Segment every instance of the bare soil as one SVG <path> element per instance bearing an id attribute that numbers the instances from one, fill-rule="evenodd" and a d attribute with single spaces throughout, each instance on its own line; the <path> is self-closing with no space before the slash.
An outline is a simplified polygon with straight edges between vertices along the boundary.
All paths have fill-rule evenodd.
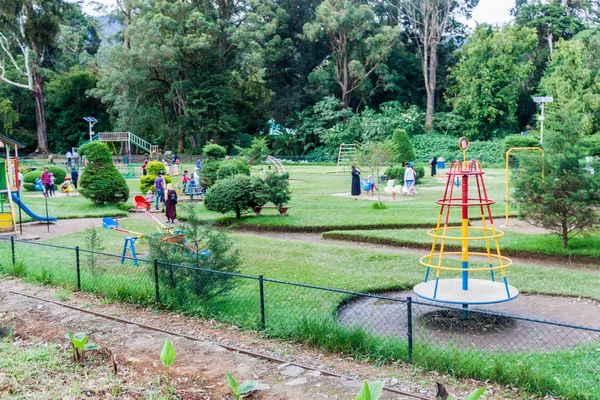
<path id="1" fill-rule="evenodd" d="M 264 338 L 257 333 L 242 331 L 234 326 L 119 304 L 105 304 L 101 298 L 88 294 L 28 284 L 14 278 L 2 278 L 0 282 L 0 324 L 12 326 L 17 336 L 35 338 L 48 342 L 65 344 L 64 336 L 67 328 L 77 332 L 88 332 L 92 341 L 112 351 L 116 356 L 119 374 L 124 384 L 134 374 L 136 379 L 148 385 L 156 384 L 158 377 L 165 374 L 158 355 L 166 338 L 171 339 L 177 352 L 177 358 L 171 372 L 176 399 L 232 399 L 226 386 L 225 372 L 229 371 L 237 380 L 260 379 L 263 389 L 247 398 L 263 399 L 350 399 L 358 392 L 361 381 L 327 376 L 317 371 L 305 370 L 227 350 L 220 345 L 231 345 L 263 354 L 360 379 L 384 380 L 387 386 L 433 399 L 435 382 L 440 381 L 460 396 L 483 384 L 472 380 L 455 381 L 433 372 L 426 373 L 399 362 L 379 367 L 344 354 L 322 352 L 309 346 Z M 201 340 L 195 341 L 142 328 L 135 325 L 125 324 L 12 293 L 11 291 L 30 294 L 55 300 L 59 298 L 70 305 L 193 336 Z M 522 394 L 509 388 L 489 385 L 487 399 L 521 398 Z M 405 399 L 410 397 L 384 392 L 383 399 Z M 92 395 L 84 398 L 111 398 L 104 392 L 101 397 Z"/>

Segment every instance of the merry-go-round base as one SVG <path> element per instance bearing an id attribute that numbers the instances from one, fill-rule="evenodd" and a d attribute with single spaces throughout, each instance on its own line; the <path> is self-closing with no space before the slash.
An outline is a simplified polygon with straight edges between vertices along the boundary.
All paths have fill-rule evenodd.
<path id="1" fill-rule="evenodd" d="M 440 279 L 438 284 L 437 291 L 434 296 L 436 281 L 432 280 L 418 284 L 413 288 L 413 292 L 419 297 L 427 300 L 449 304 L 492 304 L 505 302 L 515 299 L 519 293 L 517 289 L 512 286 L 508 285 L 508 294 L 507 288 L 503 282 L 494 282 L 490 280 L 472 279 L 468 279 L 468 290 L 463 290 L 463 282 L 461 278 L 455 279 Z"/>

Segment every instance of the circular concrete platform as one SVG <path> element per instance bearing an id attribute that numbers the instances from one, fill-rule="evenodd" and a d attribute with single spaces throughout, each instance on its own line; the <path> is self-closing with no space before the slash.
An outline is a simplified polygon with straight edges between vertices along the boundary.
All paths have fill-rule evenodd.
<path id="1" fill-rule="evenodd" d="M 413 288 L 413 292 L 420 297 L 432 301 L 449 304 L 491 304 L 505 302 L 515 299 L 519 293 L 517 289 L 509 285 L 507 294 L 507 288 L 504 283 L 477 279 L 468 279 L 468 290 L 462 290 L 462 279 L 458 278 L 456 279 L 440 279 L 438 282 L 437 292 L 435 291 L 436 281 L 432 280 L 427 282 L 420 283 Z"/>

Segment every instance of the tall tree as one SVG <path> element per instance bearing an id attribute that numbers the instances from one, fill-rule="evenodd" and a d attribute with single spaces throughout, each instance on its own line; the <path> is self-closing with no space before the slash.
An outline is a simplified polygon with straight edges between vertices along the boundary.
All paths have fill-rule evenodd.
<path id="1" fill-rule="evenodd" d="M 489 139 L 495 131 L 515 131 L 519 128 L 516 113 L 520 95 L 524 86 L 533 70 L 531 55 L 536 45 L 536 33 L 534 29 L 508 25 L 501 29 L 495 28 L 488 25 L 479 25 L 469 39 L 458 52 L 459 60 L 451 72 L 451 78 L 456 84 L 449 89 L 448 100 L 456 113 L 465 118 L 467 132 L 472 139 Z"/>
<path id="2" fill-rule="evenodd" d="M 47 131 L 44 103 L 44 79 L 42 68 L 46 56 L 57 37 L 59 33 L 63 9 L 68 6 L 61 0 L 14 0 L 0 3 L 0 48 L 2 56 L 0 60 L 0 81 L 30 91 L 33 95 L 36 107 L 37 143 L 37 152 L 48 153 Z"/>
<path id="3" fill-rule="evenodd" d="M 307 37 L 316 41 L 320 40 L 322 34 L 326 34 L 335 65 L 335 79 L 341 90 L 341 100 L 346 108 L 349 107 L 353 92 L 360 88 L 366 80 L 385 59 L 397 39 L 398 31 L 389 26 L 379 26 L 376 21 L 374 12 L 370 6 L 353 0 L 325 0 L 317 8 L 316 22 L 304 24 L 304 32 Z"/>
<path id="4" fill-rule="evenodd" d="M 399 7 L 407 21 L 410 33 L 418 44 L 418 48 L 422 61 L 424 82 L 427 96 L 425 125 L 427 130 L 431 130 L 433 126 L 433 119 L 437 81 L 438 55 L 438 48 L 449 30 L 455 28 L 453 17 L 458 13 L 469 17 L 472 9 L 478 4 L 479 0 L 407 0 L 400 3 Z"/>

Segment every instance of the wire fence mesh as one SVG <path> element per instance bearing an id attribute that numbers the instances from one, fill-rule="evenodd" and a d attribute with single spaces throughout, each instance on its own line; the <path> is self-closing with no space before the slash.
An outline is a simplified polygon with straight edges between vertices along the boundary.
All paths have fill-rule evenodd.
<path id="1" fill-rule="evenodd" d="M 407 293 L 391 296 L 361 293 L 199 268 L 67 247 L 0 237 L 0 266 L 4 272 L 35 281 L 99 294 L 109 299 L 145 305 L 155 305 L 233 324 L 249 330 L 263 330 L 268 335 L 306 342 L 335 351 L 366 356 L 378 361 L 401 360 L 433 370 L 524 387 L 536 393 L 583 399 L 600 398 L 600 321 L 590 321 L 587 327 L 493 312 L 487 310 L 445 306 L 413 299 Z"/>

